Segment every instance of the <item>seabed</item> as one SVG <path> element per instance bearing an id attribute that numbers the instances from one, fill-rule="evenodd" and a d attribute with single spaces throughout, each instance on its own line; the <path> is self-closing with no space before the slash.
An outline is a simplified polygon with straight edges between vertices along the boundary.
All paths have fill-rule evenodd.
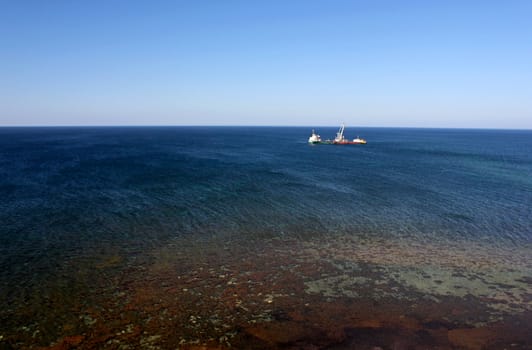
<path id="1" fill-rule="evenodd" d="M 83 287 L 65 288 L 64 293 L 44 295 L 38 311 L 34 300 L 29 301 L 25 310 L 3 310 L 2 348 L 47 349 L 369 349 L 529 349 L 532 342 L 532 265 L 530 248 L 497 247 L 496 251 L 479 243 L 462 242 L 438 244 L 408 242 L 337 235 L 303 239 L 255 238 L 251 240 L 221 238 L 195 239 L 183 237 L 162 248 L 152 250 L 144 260 L 113 255 L 102 256 L 100 261 L 77 261 L 78 277 L 85 276 Z"/>

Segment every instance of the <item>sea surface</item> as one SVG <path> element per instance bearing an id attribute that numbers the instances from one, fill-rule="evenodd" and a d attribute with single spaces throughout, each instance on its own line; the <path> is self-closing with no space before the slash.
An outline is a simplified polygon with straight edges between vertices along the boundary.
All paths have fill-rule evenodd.
<path id="1" fill-rule="evenodd" d="M 311 128 L 291 127 L 38 127 L 32 128 L 0 128 L 0 349 L 41 347 L 93 349 L 175 348 L 340 349 L 413 349 L 417 347 L 447 349 L 532 348 L 532 131 L 383 128 L 346 128 L 346 137 L 368 139 L 367 145 L 307 145 Z M 333 138 L 337 128 L 315 128 L 322 138 Z"/>

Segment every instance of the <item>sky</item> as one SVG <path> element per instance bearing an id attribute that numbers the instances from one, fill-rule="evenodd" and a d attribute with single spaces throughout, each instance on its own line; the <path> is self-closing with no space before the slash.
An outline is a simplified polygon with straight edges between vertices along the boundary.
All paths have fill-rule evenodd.
<path id="1" fill-rule="evenodd" d="M 454 0 L 412 1 L 273 0 L 253 1 L 219 0 L 169 1 L 96 0 L 0 0 L 0 126 L 29 125 L 252 125 L 335 126 L 343 122 L 350 126 L 374 126 L 532 129 L 532 0 L 481 1 Z"/>

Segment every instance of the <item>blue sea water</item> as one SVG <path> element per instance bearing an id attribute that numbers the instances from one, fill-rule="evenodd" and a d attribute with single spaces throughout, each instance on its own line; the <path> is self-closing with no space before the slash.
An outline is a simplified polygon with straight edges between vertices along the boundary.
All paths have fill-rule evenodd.
<path id="1" fill-rule="evenodd" d="M 467 240 L 510 246 L 529 245 L 532 241 L 532 131 L 380 128 L 347 128 L 346 133 L 351 139 L 359 135 L 369 141 L 367 145 L 336 146 L 306 144 L 311 129 L 298 127 L 51 127 L 47 128 L 0 128 L 0 295 L 3 305 L 20 302 L 20 294 L 36 288 L 44 279 L 62 278 L 56 272 L 73 257 L 88 257 L 113 251 L 132 256 L 142 256 L 143 251 L 160 247 L 173 238 L 186 235 L 199 240 L 213 236 L 246 238 L 277 237 L 303 240 L 311 236 L 342 234 L 415 239 L 421 242 Z M 337 128 L 316 129 L 324 137 L 333 136 Z"/>

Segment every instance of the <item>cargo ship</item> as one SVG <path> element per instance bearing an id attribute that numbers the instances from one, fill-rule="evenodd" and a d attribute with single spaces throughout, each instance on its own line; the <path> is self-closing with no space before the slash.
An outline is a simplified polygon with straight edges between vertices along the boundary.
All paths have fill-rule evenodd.
<path id="1" fill-rule="evenodd" d="M 320 135 L 316 134 L 313 128 L 312 133 L 308 140 L 308 143 L 313 144 L 317 144 L 322 142 Z"/>
<path id="2" fill-rule="evenodd" d="M 345 126 L 346 125 L 342 124 L 334 139 L 332 140 L 328 140 L 322 141 L 320 135 L 316 134 L 314 130 L 312 130 L 312 134 L 309 138 L 308 143 L 313 144 L 328 144 L 338 145 L 361 144 L 366 144 L 367 142 L 366 140 L 359 137 L 356 138 L 351 141 L 345 138 L 344 134 Z"/>

